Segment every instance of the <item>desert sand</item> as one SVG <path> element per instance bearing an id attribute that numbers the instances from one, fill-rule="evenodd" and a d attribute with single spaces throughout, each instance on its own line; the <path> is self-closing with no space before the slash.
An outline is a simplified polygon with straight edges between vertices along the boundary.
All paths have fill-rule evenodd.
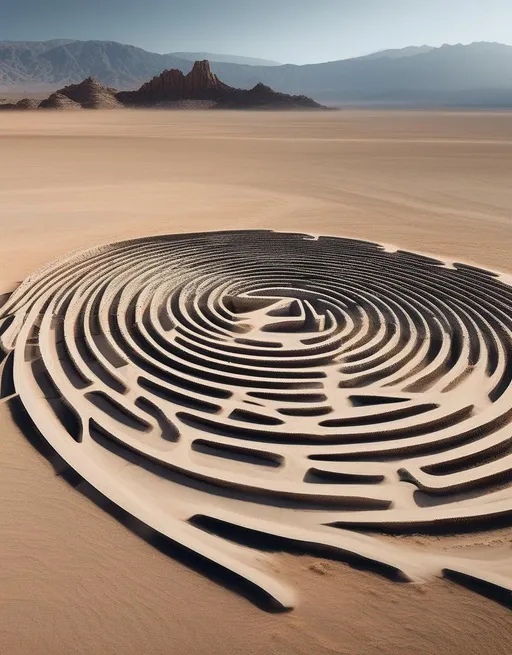
<path id="1" fill-rule="evenodd" d="M 204 515 L 294 541 L 289 547 L 273 544 L 273 553 L 239 548 L 204 532 L 196 545 L 182 526 L 168 536 L 253 581 L 290 613 L 268 613 L 216 570 L 169 547 L 124 517 L 122 523 L 105 510 L 82 483 L 77 488 L 29 443 L 9 412 L 8 389 L 2 403 L 0 650 L 11 653 L 510 653 L 512 630 L 509 607 L 441 577 L 442 569 L 475 576 L 503 589 L 509 589 L 512 569 L 510 528 L 502 521 L 480 524 L 480 517 L 508 513 L 508 450 L 481 458 L 480 467 L 449 470 L 453 463 L 475 456 L 480 440 L 460 444 L 462 421 L 495 421 L 486 448 L 507 444 L 509 396 L 502 391 L 507 380 L 512 190 L 512 113 L 337 112 L 327 113 L 77 112 L 2 116 L 0 296 L 11 293 L 27 275 L 74 250 L 147 236 L 222 230 L 277 230 L 308 235 L 332 235 L 386 244 L 385 250 L 358 245 L 354 255 L 349 242 L 299 239 L 293 271 L 307 278 L 309 249 L 332 244 L 311 261 L 334 258 L 332 250 L 345 247 L 346 262 L 340 276 L 367 265 L 392 288 L 410 274 L 409 293 L 431 283 L 440 293 L 441 318 L 427 318 L 423 331 L 401 318 L 403 335 L 372 333 L 372 309 L 353 330 L 345 323 L 343 303 L 330 297 L 325 306 L 303 294 L 216 296 L 207 307 L 217 318 L 229 311 L 239 319 L 244 338 L 236 345 L 242 368 L 252 365 L 253 348 L 279 341 L 298 358 L 308 357 L 330 381 L 331 369 L 323 359 L 344 354 L 339 341 L 358 330 L 368 333 L 335 381 L 342 388 L 371 361 L 372 373 L 360 386 L 379 396 L 379 408 L 353 403 L 356 423 L 346 423 L 347 407 L 329 406 L 330 396 L 304 419 L 304 404 L 293 401 L 287 414 L 261 393 L 249 422 L 273 418 L 259 435 L 268 444 L 249 454 L 266 459 L 269 471 L 240 475 L 240 463 L 227 461 L 213 471 L 208 450 L 219 446 L 218 436 L 202 442 L 191 459 L 176 457 L 173 422 L 162 427 L 166 405 L 141 408 L 128 394 L 132 422 L 122 435 L 132 452 L 163 462 L 168 455 L 179 472 L 225 486 L 332 506 L 315 509 L 269 503 L 264 512 L 234 517 L 240 510 L 233 498 L 213 500 Z M 36 275 L 9 298 L 2 297 L 7 314 L 29 312 L 20 339 L 25 355 L 13 360 L 19 395 L 45 438 L 86 480 L 137 518 L 165 535 L 158 503 L 159 487 L 146 469 L 138 478 L 129 469 L 125 476 L 138 498 L 123 498 L 109 485 L 117 465 L 87 446 L 87 440 L 62 439 L 42 411 L 45 394 L 33 393 L 38 377 L 25 374 L 37 339 L 53 381 L 83 421 L 83 395 L 68 387 L 59 362 L 66 358 L 51 350 L 52 318 L 59 303 L 42 319 L 43 306 L 26 304 L 40 280 Z M 181 255 L 172 237 L 93 251 L 45 270 L 49 294 L 57 292 L 59 272 L 78 262 L 77 285 L 108 276 L 109 266 L 119 267 L 128 249 L 137 247 L 141 267 L 153 257 L 164 271 Z M 292 473 L 318 452 L 340 455 L 340 443 L 368 431 L 368 422 L 391 426 L 376 445 L 341 447 L 344 455 L 377 450 L 385 464 L 372 469 L 358 461 L 317 461 L 308 473 L 323 477 L 322 484 L 297 484 Z M 241 250 L 256 241 L 256 258 L 247 264 L 273 266 L 289 245 L 290 236 L 265 251 L 260 234 L 220 238 L 191 237 L 182 248 L 205 253 L 199 266 L 208 264 L 209 252 L 218 266 L 231 237 Z M 407 357 L 408 387 L 388 402 L 414 402 L 412 413 L 385 404 L 380 379 L 374 378 L 380 363 L 367 345 L 381 341 L 388 357 Z M 390 463 L 395 438 L 424 438 L 425 430 L 409 435 L 424 420 L 441 439 L 457 441 L 445 454 Z M 472 299 L 459 313 L 470 344 L 449 352 L 447 338 L 434 334 L 443 320 L 442 293 Z M 221 418 L 202 423 L 232 447 L 234 413 L 249 415 L 247 399 L 218 402 Z M 403 583 L 339 560 L 337 549 L 350 551 L 400 572 Z M 411 510 L 412 496 L 396 484 L 415 485 L 427 493 L 467 493 L 450 501 Z M 422 534 L 425 522 L 477 519 L 477 530 L 466 534 Z M 177 521 L 195 514 L 197 488 L 178 496 L 172 488 L 166 509 Z M 421 526 L 405 534 L 362 534 L 323 526 L 328 516 L 342 527 Z M 330 546 L 332 559 L 305 554 L 296 546 L 302 540 Z M 439 350 L 418 373 L 422 343 L 440 338 Z M 299 442 L 286 469 L 292 472 L 277 480 L 277 469 L 289 455 L 283 440 L 291 436 Z M 124 371 L 103 342 L 97 353 L 104 369 Z M 350 494 L 329 483 L 336 474 L 357 477 Z M 175 416 L 194 431 L 198 416 L 180 407 Z M 320 354 L 307 346 L 307 333 L 322 332 Z M 168 450 L 163 453 L 152 432 L 167 429 Z M 396 250 L 429 253 L 440 261 L 401 255 Z M 459 261 L 497 271 L 494 277 L 457 264 Z M 147 432 L 142 445 L 133 423 L 146 421 Z M 105 393 L 104 377 L 94 382 L 93 394 Z M 346 511 L 347 497 L 365 512 Z M 391 485 L 392 471 L 400 470 L 403 482 Z M 413 398 L 428 378 L 428 395 Z M 448 467 L 448 474 L 429 475 L 436 466 Z M 481 497 L 473 488 L 494 485 Z M 135 324 L 148 324 L 143 309 Z M 8 349 L 9 331 L 3 333 L 3 348 Z M 116 433 L 112 422 L 99 431 Z M 343 536 L 333 545 L 331 531 Z"/>

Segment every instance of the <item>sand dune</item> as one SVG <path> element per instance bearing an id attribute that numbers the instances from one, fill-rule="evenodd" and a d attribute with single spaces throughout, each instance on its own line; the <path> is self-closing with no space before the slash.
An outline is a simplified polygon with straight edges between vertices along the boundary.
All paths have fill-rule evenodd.
<path id="1" fill-rule="evenodd" d="M 0 643 L 7 652 L 144 652 L 167 652 L 170 638 L 180 652 L 392 653 L 475 652 L 509 652 L 512 641 L 508 608 L 512 577 L 510 545 L 510 350 L 512 290 L 508 255 L 511 244 L 509 187 L 512 116 L 505 114 L 386 114 L 198 116 L 133 112 L 116 121 L 107 114 L 1 118 L 0 137 L 9 162 L 0 195 L 4 209 L 0 296 L 1 400 L 4 517 L 7 576 L 2 599 Z M 288 615 L 263 613 L 261 609 L 296 608 Z M 401 586 L 377 573 L 410 581 Z M 377 571 L 351 571 L 347 562 Z M 442 577 L 474 587 L 481 596 Z"/>

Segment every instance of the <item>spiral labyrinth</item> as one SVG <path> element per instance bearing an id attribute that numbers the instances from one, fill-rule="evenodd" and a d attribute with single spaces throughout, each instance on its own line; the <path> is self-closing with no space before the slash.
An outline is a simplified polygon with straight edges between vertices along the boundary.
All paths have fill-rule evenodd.
<path id="1" fill-rule="evenodd" d="M 374 562 L 411 580 L 450 571 L 510 591 L 510 578 L 491 561 L 426 550 L 420 553 L 381 533 L 481 530 L 503 525 L 512 514 L 512 285 L 504 275 L 361 241 L 265 231 L 244 231 L 165 236 L 118 243 L 74 254 L 49 265 L 25 280 L 0 308 L 1 398 L 21 407 L 24 429 L 39 433 L 70 468 L 95 489 L 155 531 L 242 578 L 286 608 L 294 604 L 293 594 L 273 576 L 271 556 L 244 544 L 241 535 L 259 535 Z"/>

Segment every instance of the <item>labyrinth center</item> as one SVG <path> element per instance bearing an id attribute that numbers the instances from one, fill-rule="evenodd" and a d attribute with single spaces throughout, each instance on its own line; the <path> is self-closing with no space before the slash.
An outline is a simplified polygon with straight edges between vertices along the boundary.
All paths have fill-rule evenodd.
<path id="1" fill-rule="evenodd" d="M 23 430 L 43 438 L 63 462 L 98 492 L 160 534 L 232 572 L 285 608 L 295 605 L 294 592 L 274 573 L 271 554 L 249 547 L 253 536 L 270 535 L 283 543 L 374 563 L 406 579 L 418 581 L 450 573 L 511 593 L 512 579 L 496 560 L 468 557 L 462 552 L 412 548 L 407 541 L 381 537 L 385 533 L 458 533 L 508 525 L 512 509 L 512 285 L 505 275 L 366 242 L 333 237 L 263 231 L 244 231 L 161 236 L 111 244 L 71 255 L 47 266 L 25 280 L 11 295 L 0 296 L 0 402 L 10 403 Z"/>

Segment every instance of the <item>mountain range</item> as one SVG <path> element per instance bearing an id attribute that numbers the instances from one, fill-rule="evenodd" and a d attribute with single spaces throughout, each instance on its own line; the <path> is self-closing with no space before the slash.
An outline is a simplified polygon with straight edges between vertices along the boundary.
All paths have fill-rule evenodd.
<path id="1" fill-rule="evenodd" d="M 486 106 L 512 106 L 512 47 L 503 44 L 483 42 L 466 45 L 447 45 L 437 48 L 426 46 L 384 51 L 361 57 L 310 65 L 259 65 L 254 61 L 239 64 L 240 58 L 218 55 L 224 61 L 212 61 L 212 69 L 226 84 L 236 88 L 249 89 L 261 82 L 283 93 L 312 96 L 317 101 L 330 104 L 440 105 Z M 123 90 L 132 89 L 166 69 L 178 69 L 187 75 L 194 63 L 186 57 L 195 58 L 198 53 L 159 54 L 116 42 L 58 40 L 43 42 L 0 42 L 0 91 L 18 90 L 33 91 L 37 89 L 54 90 L 64 85 L 76 83 L 91 75 L 105 85 Z"/>

